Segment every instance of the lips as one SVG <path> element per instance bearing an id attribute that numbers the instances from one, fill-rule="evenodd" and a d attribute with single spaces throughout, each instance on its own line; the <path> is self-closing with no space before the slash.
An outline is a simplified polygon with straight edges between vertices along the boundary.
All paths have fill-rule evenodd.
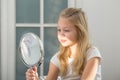
<path id="1" fill-rule="evenodd" d="M 66 40 L 61 40 L 62 43 L 66 42 Z"/>

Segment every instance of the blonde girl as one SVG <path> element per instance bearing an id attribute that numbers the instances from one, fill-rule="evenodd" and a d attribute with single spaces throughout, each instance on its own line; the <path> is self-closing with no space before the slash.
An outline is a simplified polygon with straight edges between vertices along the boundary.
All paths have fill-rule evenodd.
<path id="1" fill-rule="evenodd" d="M 83 9 L 73 8 L 65 8 L 60 14 L 58 21 L 58 28 L 57 26 L 58 34 L 58 39 L 60 43 L 60 50 L 51 58 L 50 63 L 48 74 L 46 80 L 57 80 L 58 76 L 62 77 L 61 78 L 61 80 L 101 80 L 101 65 L 100 63 L 101 59 L 101 55 L 99 51 L 95 46 L 90 43 L 88 27 L 88 24 L 86 19 L 85 14 L 82 10 Z M 37 72 L 37 68 L 35 66 L 33 70 L 29 69 L 27 70 L 26 75 L 26 79 L 29 80 L 39 80 Z"/>

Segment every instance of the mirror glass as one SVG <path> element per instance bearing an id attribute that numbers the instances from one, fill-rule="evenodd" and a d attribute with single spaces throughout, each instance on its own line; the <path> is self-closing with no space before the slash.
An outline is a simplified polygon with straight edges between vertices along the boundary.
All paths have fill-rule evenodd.
<path id="1" fill-rule="evenodd" d="M 26 66 L 29 67 L 29 68 L 34 66 L 34 65 L 38 67 L 38 65 L 39 67 L 43 60 L 43 46 L 42 42 L 38 36 L 33 33 L 27 33 L 25 34 L 21 37 L 21 39 L 19 45 L 19 51 L 21 59 Z"/>

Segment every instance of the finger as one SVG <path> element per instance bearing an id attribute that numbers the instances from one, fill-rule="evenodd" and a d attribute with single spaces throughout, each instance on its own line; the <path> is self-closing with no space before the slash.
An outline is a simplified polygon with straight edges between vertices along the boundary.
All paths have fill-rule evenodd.
<path id="1" fill-rule="evenodd" d="M 34 65 L 33 69 L 36 73 L 37 71 L 37 67 L 35 66 Z"/>
<path id="2" fill-rule="evenodd" d="M 36 80 L 36 78 L 34 77 L 30 77 L 26 78 L 26 80 Z"/>
<path id="3" fill-rule="evenodd" d="M 33 79 L 31 78 L 36 77 L 36 73 L 32 72 L 26 72 L 26 79 Z"/>
<path id="4" fill-rule="evenodd" d="M 35 74 L 28 74 L 27 76 L 26 74 L 26 79 L 30 80 L 34 80 L 36 78 Z"/>
<path id="5" fill-rule="evenodd" d="M 36 79 L 38 76 L 36 70 L 37 72 L 37 67 L 36 66 L 32 68 L 31 68 L 26 71 L 26 80 L 36 80 Z"/>

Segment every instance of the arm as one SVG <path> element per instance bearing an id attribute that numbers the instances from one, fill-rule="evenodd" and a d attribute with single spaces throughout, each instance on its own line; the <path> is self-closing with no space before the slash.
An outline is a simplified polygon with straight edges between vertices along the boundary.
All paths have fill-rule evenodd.
<path id="1" fill-rule="evenodd" d="M 95 57 L 93 58 L 89 60 L 88 60 L 82 75 L 81 80 L 94 80 L 97 72 L 98 67 L 100 60 L 100 58 L 99 57 Z"/>
<path id="2" fill-rule="evenodd" d="M 46 80 L 57 80 L 58 76 L 59 70 L 53 63 L 50 63 L 50 65 L 48 73 Z"/>

